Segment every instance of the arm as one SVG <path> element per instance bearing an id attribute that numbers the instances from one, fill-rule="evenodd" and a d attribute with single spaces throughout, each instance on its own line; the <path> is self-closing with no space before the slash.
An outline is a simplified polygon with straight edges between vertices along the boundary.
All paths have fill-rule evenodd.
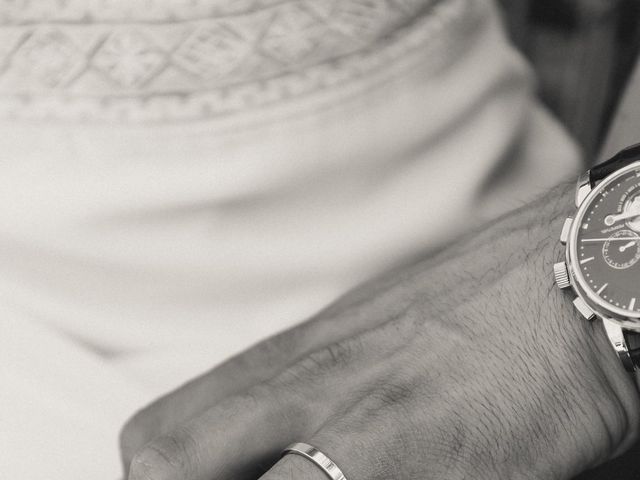
<path id="1" fill-rule="evenodd" d="M 556 235 L 571 205 L 572 189 L 562 185 L 538 201 L 454 245 L 440 255 L 373 282 L 348 295 L 310 321 L 245 353 L 144 410 L 129 424 L 123 436 L 127 461 L 134 451 L 130 480 L 256 478 L 261 467 L 276 459 L 281 448 L 294 441 L 306 441 L 319 447 L 341 466 L 348 479 L 401 478 L 448 478 L 452 471 L 461 477 L 501 479 L 566 479 L 629 448 L 638 430 L 638 398 L 633 382 L 626 375 L 599 324 L 580 321 L 566 298 L 553 285 L 551 267 L 561 254 Z M 287 456 L 265 475 L 264 479 L 322 479 L 322 473 L 303 459 Z M 139 451 L 140 439 L 161 434 Z M 154 423 L 156 428 L 151 436 L 146 428 Z"/>

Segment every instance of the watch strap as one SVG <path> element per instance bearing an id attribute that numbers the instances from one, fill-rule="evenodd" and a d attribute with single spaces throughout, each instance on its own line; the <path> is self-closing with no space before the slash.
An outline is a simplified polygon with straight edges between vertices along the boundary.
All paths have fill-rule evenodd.
<path id="1" fill-rule="evenodd" d="M 610 159 L 603 163 L 594 167 L 590 171 L 590 180 L 591 186 L 596 186 L 594 185 L 616 171 L 636 161 L 640 161 L 640 144 L 636 144 L 621 151 Z"/>
<path id="2" fill-rule="evenodd" d="M 628 330 L 624 330 L 624 335 L 627 345 L 629 355 L 633 364 L 636 369 L 638 369 L 640 365 L 640 333 L 638 332 Z"/>

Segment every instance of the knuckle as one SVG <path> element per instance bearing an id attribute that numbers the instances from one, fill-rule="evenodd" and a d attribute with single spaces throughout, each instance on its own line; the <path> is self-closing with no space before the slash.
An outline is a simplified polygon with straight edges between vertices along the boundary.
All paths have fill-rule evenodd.
<path id="1" fill-rule="evenodd" d="M 267 415 L 282 425 L 289 425 L 293 428 L 304 429 L 312 419 L 310 405 L 314 402 L 309 388 L 304 385 L 291 382 L 291 378 L 284 379 L 279 377 L 253 387 L 242 396 L 238 398 L 238 403 L 246 411 L 262 412 L 262 414 Z"/>
<path id="2" fill-rule="evenodd" d="M 137 414 L 129 419 L 120 431 L 119 440 L 120 448 L 123 453 L 138 449 L 143 446 L 147 437 L 147 433 L 143 423 L 139 419 L 139 414 Z"/>
<path id="3" fill-rule="evenodd" d="M 257 365 L 262 365 L 267 364 L 266 366 L 280 365 L 282 361 L 290 358 L 291 353 L 299 350 L 301 342 L 302 332 L 302 327 L 298 327 L 294 329 L 272 337 L 262 342 L 249 351 L 250 355 Z"/>
<path id="4" fill-rule="evenodd" d="M 265 408 L 265 406 L 270 405 L 274 402 L 278 401 L 278 391 L 277 386 L 268 381 L 262 383 L 256 384 L 240 395 L 233 397 L 232 401 L 236 409 L 248 411 L 256 411 Z"/>
<path id="5" fill-rule="evenodd" d="M 189 430 L 184 428 L 150 442 L 141 450 L 133 456 L 130 467 L 130 480 L 149 480 L 182 479 L 189 478 L 193 469 L 194 449 L 195 442 Z"/>
<path id="6" fill-rule="evenodd" d="M 310 410 L 310 406 L 326 400 L 326 395 L 335 390 L 340 383 L 339 380 L 345 376 L 352 362 L 358 354 L 360 348 L 357 342 L 349 340 L 326 346 L 307 355 L 270 380 L 260 385 L 258 389 L 253 391 L 254 397 L 259 395 L 263 398 L 267 396 L 274 397 L 287 404 L 288 408 L 296 408 L 303 411 Z"/>
<path id="7" fill-rule="evenodd" d="M 158 455 L 154 449 L 150 448 L 145 448 L 145 449 L 135 454 L 131 462 L 129 469 L 129 480 L 159 480 L 165 478 L 170 478 L 170 471 L 168 475 L 164 470 L 164 466 L 161 461 L 158 460 Z"/>
<path id="8" fill-rule="evenodd" d="M 387 375 L 377 379 L 370 385 L 365 396 L 360 400 L 359 409 L 366 417 L 374 417 L 378 416 L 391 417 L 397 420 L 416 421 L 423 419 L 415 413 L 425 397 L 424 384 L 424 379 L 416 375 L 402 374 L 402 367 L 398 366 L 392 375 Z"/>
<path id="9" fill-rule="evenodd" d="M 369 401 L 379 410 L 384 410 L 389 409 L 396 410 L 399 405 L 403 405 L 409 403 L 415 397 L 415 386 L 409 383 L 393 381 L 395 382 L 386 382 L 382 383 L 375 388 L 369 398 Z"/>
<path id="10" fill-rule="evenodd" d="M 352 338 L 331 344 L 313 352 L 300 361 L 294 368 L 299 370 L 302 375 L 320 375 L 333 373 L 334 370 L 343 368 L 350 364 L 362 351 L 362 347 L 357 339 Z"/>

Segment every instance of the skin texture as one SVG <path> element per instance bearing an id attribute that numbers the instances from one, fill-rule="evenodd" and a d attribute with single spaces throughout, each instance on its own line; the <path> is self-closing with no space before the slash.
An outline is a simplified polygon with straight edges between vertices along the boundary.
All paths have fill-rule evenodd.
<path id="1" fill-rule="evenodd" d="M 271 468 L 283 447 L 295 441 L 305 441 L 321 449 L 341 467 L 349 480 L 401 478 L 448 479 L 567 479 L 626 450 L 638 435 L 638 397 L 632 379 L 624 372 L 600 325 L 580 320 L 566 296 L 555 288 L 551 273 L 553 263 L 563 255 L 555 234 L 571 208 L 572 187 L 561 186 L 538 201 L 473 234 L 434 257 L 389 274 L 350 293 L 306 323 L 261 344 L 152 404 L 134 416 L 122 432 L 123 460 L 131 480 L 324 479 L 322 471 L 304 459 L 288 455 Z"/>

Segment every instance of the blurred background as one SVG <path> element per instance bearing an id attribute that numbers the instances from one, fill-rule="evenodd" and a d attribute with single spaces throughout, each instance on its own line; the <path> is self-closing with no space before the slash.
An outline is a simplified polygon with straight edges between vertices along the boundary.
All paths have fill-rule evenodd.
<path id="1" fill-rule="evenodd" d="M 640 41 L 640 2 L 633 0 L 500 0 L 512 39 L 528 58 L 536 70 L 539 78 L 539 94 L 548 107 L 560 118 L 584 149 L 586 161 L 593 162 L 628 78 L 638 56 Z"/>

